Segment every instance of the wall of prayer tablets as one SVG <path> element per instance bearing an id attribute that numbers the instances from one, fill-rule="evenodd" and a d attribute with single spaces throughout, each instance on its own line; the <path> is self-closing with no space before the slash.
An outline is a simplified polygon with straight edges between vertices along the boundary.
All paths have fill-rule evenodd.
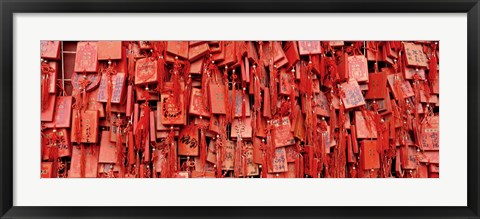
<path id="1" fill-rule="evenodd" d="M 41 178 L 283 178 L 439 178 L 439 42 L 431 41 L 41 41 L 40 61 L 41 79 Z"/>

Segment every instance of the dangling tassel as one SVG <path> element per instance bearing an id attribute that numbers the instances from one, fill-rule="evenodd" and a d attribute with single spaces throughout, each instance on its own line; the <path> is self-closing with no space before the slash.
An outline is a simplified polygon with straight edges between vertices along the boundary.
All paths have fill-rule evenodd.
<path id="1" fill-rule="evenodd" d="M 164 85 L 164 79 L 166 74 L 165 65 L 165 61 L 163 56 L 160 56 L 157 61 L 157 90 L 158 92 L 162 92 Z"/>
<path id="2" fill-rule="evenodd" d="M 246 91 L 245 82 L 243 82 L 242 91 L 242 121 L 246 121 L 246 98 L 248 98 L 247 94 L 246 96 Z"/>
<path id="3" fill-rule="evenodd" d="M 161 178 L 171 178 L 170 168 L 169 161 L 169 152 L 161 152 L 166 154 L 165 155 L 163 159 L 164 159 L 162 163 L 162 169 L 160 173 Z M 167 151 L 169 146 L 168 142 L 164 150 Z"/>
<path id="4" fill-rule="evenodd" d="M 135 170 L 137 179 L 138 178 L 142 178 L 144 177 L 143 173 L 143 169 L 141 169 L 140 162 L 140 156 L 138 152 L 137 151 L 136 157 Z"/>
<path id="5" fill-rule="evenodd" d="M 305 112 L 305 119 L 306 127 L 313 127 L 312 117 L 312 113 L 311 101 L 308 97 L 304 97 L 305 99 L 305 108 L 304 106 Z M 313 140 L 313 129 L 306 129 L 306 143 L 308 144 L 312 144 Z"/>
<path id="6" fill-rule="evenodd" d="M 181 87 L 180 86 L 180 75 L 181 65 L 178 60 L 178 57 L 176 57 L 174 62 L 173 69 L 172 77 L 173 85 L 173 95 L 175 103 L 178 106 L 180 102 Z"/>
<path id="7" fill-rule="evenodd" d="M 205 128 L 201 128 L 200 133 L 200 164 L 204 172 L 205 172 L 206 166 L 207 148 L 205 132 Z"/>
<path id="8" fill-rule="evenodd" d="M 271 127 L 272 125 L 270 124 L 270 128 L 268 129 L 272 130 L 269 132 L 272 134 L 267 134 L 267 145 L 268 161 L 267 159 L 268 164 L 268 168 L 272 167 L 273 163 L 273 162 L 275 155 L 275 150 L 276 150 L 273 142 L 274 140 L 275 133 L 275 129 Z M 272 169 L 274 168 L 270 168 Z M 268 169 L 267 170 L 268 172 Z"/>
<path id="9" fill-rule="evenodd" d="M 301 148 L 298 142 L 295 147 L 295 152 L 296 154 L 294 163 L 295 167 L 295 177 L 298 178 L 303 178 L 304 176 L 304 168 L 303 170 L 304 165 L 304 161 L 303 157 L 301 153 Z"/>
<path id="10" fill-rule="evenodd" d="M 190 102 L 192 85 L 192 80 L 190 76 L 190 74 L 187 80 L 186 85 L 186 86 L 183 93 L 184 103 L 184 112 L 188 112 Z M 206 99 L 207 98 L 202 96 L 202 99 Z M 207 106 L 209 105 L 205 105 L 203 106 Z"/>
<path id="11" fill-rule="evenodd" d="M 223 178 L 222 169 L 224 153 L 223 148 L 224 144 L 223 143 L 223 139 L 217 138 L 216 147 L 216 156 L 217 160 L 216 167 L 216 177 L 219 178 Z"/>
<path id="12" fill-rule="evenodd" d="M 42 105 L 42 111 L 45 110 L 48 105 L 48 96 L 49 98 L 48 90 L 49 78 L 48 74 L 43 74 L 42 76 L 41 87 L 42 91 L 41 92 L 42 97 L 41 101 Z"/>
<path id="13" fill-rule="evenodd" d="M 49 73 L 52 72 L 53 72 L 53 70 L 49 65 L 44 62 L 42 62 L 41 67 L 42 78 L 41 85 L 41 92 L 42 100 L 41 98 L 42 107 L 42 111 L 45 110 L 48 104 L 49 90 L 49 83 L 50 85 L 49 77 Z"/>
<path id="14" fill-rule="evenodd" d="M 153 148 L 152 159 L 152 178 L 158 178 L 157 174 L 156 165 L 157 162 L 159 158 L 157 153 L 156 150 L 155 152 L 156 148 Z"/>
<path id="15" fill-rule="evenodd" d="M 123 168 L 124 167 L 123 160 L 124 155 L 123 152 L 123 138 L 122 131 L 120 123 L 117 124 L 116 142 L 117 154 L 117 165 L 121 165 L 119 166 Z M 118 122 L 120 121 L 120 118 L 118 118 Z"/>
<path id="16" fill-rule="evenodd" d="M 209 101 L 208 103 L 209 98 L 206 98 L 209 96 L 208 93 L 210 85 L 210 72 L 205 71 L 202 75 L 201 88 L 201 93 L 203 104 L 203 106 L 209 106 Z M 186 102 L 189 103 L 185 105 L 187 105 L 190 103 Z M 212 113 L 211 115 L 213 115 Z M 212 119 L 211 120 L 212 122 Z"/>
<path id="17" fill-rule="evenodd" d="M 224 84 L 224 100 L 226 111 L 226 119 L 227 123 L 231 123 L 232 121 L 231 108 L 231 104 L 229 92 L 228 77 L 227 69 L 226 67 L 223 76 Z"/>
<path id="18" fill-rule="evenodd" d="M 84 89 L 82 93 L 82 107 L 84 111 L 87 110 L 88 106 L 88 94 L 86 90 Z"/>
<path id="19" fill-rule="evenodd" d="M 268 153 L 267 145 L 265 143 L 263 138 L 262 141 L 262 146 L 261 146 L 263 154 L 262 165 L 262 172 L 261 174 L 262 178 L 267 178 L 268 169 L 269 165 L 268 162 L 270 159 Z"/>
<path id="20" fill-rule="evenodd" d="M 112 75 L 108 74 L 107 75 L 107 95 L 106 112 L 106 117 L 107 121 L 110 121 L 111 113 L 111 99 L 113 90 L 112 81 Z"/>
<path id="21" fill-rule="evenodd" d="M 177 171 L 177 157 L 174 140 L 174 134 L 173 130 L 171 130 L 168 138 L 171 139 L 167 142 L 169 142 L 168 164 L 169 164 L 169 177 L 173 177 L 176 175 Z"/>
<path id="22" fill-rule="evenodd" d="M 246 147 L 242 149 L 242 160 L 243 174 L 242 174 L 244 178 L 247 178 L 248 176 L 248 170 L 247 153 L 248 149 Z"/>
<path id="23" fill-rule="evenodd" d="M 326 60 L 325 62 L 326 56 L 323 54 L 321 54 L 320 62 L 319 66 L 320 64 L 320 87 L 322 86 L 324 78 L 325 78 L 326 74 Z"/>
<path id="24" fill-rule="evenodd" d="M 135 157 L 134 146 L 135 148 L 134 140 L 134 136 L 132 131 L 132 127 L 130 123 L 127 128 L 127 133 L 128 139 L 127 141 L 128 143 L 129 165 L 133 165 L 135 162 Z"/>
<path id="25" fill-rule="evenodd" d="M 75 112 L 73 124 L 74 128 L 75 126 L 74 140 L 77 144 L 81 142 L 82 135 L 81 124 L 81 109 L 77 109 L 73 112 Z"/>
<path id="26" fill-rule="evenodd" d="M 341 178 L 345 178 L 345 171 L 346 167 L 345 166 L 347 162 L 346 159 L 346 144 L 345 139 L 346 141 L 345 135 L 345 131 L 343 127 L 340 128 L 338 148 L 335 150 L 338 152 L 338 156 L 336 160 L 336 168 L 337 172 L 336 177 Z"/>
<path id="27" fill-rule="evenodd" d="M 80 164 L 81 176 L 83 179 L 85 176 L 86 160 L 85 145 L 81 144 L 78 146 L 81 147 L 81 160 Z"/>
<path id="28" fill-rule="evenodd" d="M 291 91 L 289 96 L 290 102 L 290 107 L 291 111 L 289 112 L 294 112 L 295 107 L 296 103 L 295 94 L 295 87 L 292 85 Z M 291 121 L 293 121 L 295 116 L 297 115 L 293 115 L 296 113 L 291 113 Z"/>
<path id="29" fill-rule="evenodd" d="M 242 161 L 242 140 L 238 137 L 237 137 L 235 149 L 234 160 L 234 175 L 237 179 L 240 175 L 240 173 L 242 169 L 241 163 Z"/>
<path id="30" fill-rule="evenodd" d="M 126 77 L 129 81 L 133 80 L 133 78 L 135 70 L 135 60 L 134 55 L 132 49 L 133 49 L 132 44 L 131 42 L 129 45 L 129 52 L 127 56 L 128 58 L 127 68 Z"/>
<path id="31" fill-rule="evenodd" d="M 155 57 L 153 57 L 157 59 L 157 91 L 162 93 L 163 87 L 164 78 L 166 74 L 165 63 L 165 58 L 164 60 L 165 54 L 165 42 L 154 42 L 153 44 Z"/>
<path id="32" fill-rule="evenodd" d="M 271 114 L 274 115 L 277 113 L 277 103 L 278 99 L 277 88 L 277 81 L 278 79 L 277 68 L 272 66 L 270 68 L 270 90 L 269 88 L 271 102 L 270 103 L 271 110 Z"/>
<path id="33" fill-rule="evenodd" d="M 146 101 L 144 106 L 143 104 L 144 111 L 144 115 L 139 119 L 135 132 L 135 147 L 139 149 L 143 146 L 145 141 L 148 141 L 149 131 L 149 121 L 150 109 L 147 102 Z"/>
<path id="34" fill-rule="evenodd" d="M 335 127 L 338 122 L 337 121 L 335 109 L 333 105 L 331 105 L 330 108 L 330 134 L 331 132 L 330 136 L 331 140 L 333 139 L 333 135 Z"/>
<path id="35" fill-rule="evenodd" d="M 253 88 L 254 90 L 254 110 L 259 110 L 261 107 L 262 99 L 260 94 L 261 92 L 261 87 L 259 79 L 257 76 L 254 76 Z M 274 106 L 276 110 L 276 108 L 277 102 L 273 103 L 271 99 L 271 101 L 272 110 Z"/>
<path id="36" fill-rule="evenodd" d="M 437 42 L 430 44 L 430 49 L 429 68 L 428 81 L 429 79 L 430 83 L 434 83 L 437 79 L 437 70 L 438 72 L 437 64 L 438 60 L 437 59 L 436 52 L 437 46 Z M 424 46 L 423 49 L 424 53 L 427 53 L 428 51 L 427 46 Z"/>
<path id="37" fill-rule="evenodd" d="M 53 161 L 52 171 L 54 171 L 54 177 L 57 177 L 58 175 L 58 140 L 56 131 L 56 127 L 54 126 L 52 138 L 51 140 L 52 144 L 50 148 L 50 152 L 49 156 Z"/>
<path id="38" fill-rule="evenodd" d="M 311 113 L 311 124 L 307 127 L 312 127 L 312 141 L 317 141 L 318 137 L 317 124 L 318 126 L 318 118 L 316 114 L 315 108 L 311 111 L 307 113 Z"/>
<path id="39" fill-rule="evenodd" d="M 235 119 L 236 111 L 237 102 L 236 100 L 237 92 L 236 88 L 236 84 L 234 81 L 232 84 L 232 98 L 230 104 L 231 102 L 231 108 L 230 106 L 231 113 L 230 113 L 232 121 Z"/>
<path id="40" fill-rule="evenodd" d="M 413 84 L 414 84 L 415 95 L 414 98 L 414 106 L 413 108 L 416 126 L 414 127 L 418 128 L 420 125 L 420 119 L 418 111 L 418 107 L 420 104 L 420 87 L 419 83 L 421 83 L 417 80 L 414 80 Z M 422 144 L 420 140 L 421 138 L 421 133 L 417 132 L 414 134 L 419 134 L 416 139 L 416 144 L 420 146 Z M 430 91 L 424 91 L 425 94 Z"/>
<path id="41" fill-rule="evenodd" d="M 362 106 L 360 109 L 364 118 L 367 129 L 370 133 L 372 133 L 374 124 L 373 124 L 374 122 L 372 118 L 371 117 L 370 111 L 367 110 L 366 107 Z"/>
<path id="42" fill-rule="evenodd" d="M 301 94 L 305 94 L 306 92 L 306 90 L 307 84 L 306 84 L 308 79 L 307 78 L 307 74 L 305 70 L 305 68 L 301 68 L 300 71 L 300 82 L 299 89 Z"/>

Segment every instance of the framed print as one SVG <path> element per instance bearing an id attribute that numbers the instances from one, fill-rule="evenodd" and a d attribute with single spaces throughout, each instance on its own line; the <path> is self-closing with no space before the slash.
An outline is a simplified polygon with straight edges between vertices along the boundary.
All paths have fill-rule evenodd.
<path id="1" fill-rule="evenodd" d="M 199 218 L 220 217 L 269 218 L 275 217 L 294 218 L 310 217 L 347 218 L 363 217 L 414 218 L 431 217 L 478 218 L 478 103 L 479 0 L 462 1 L 440 0 L 413 2 L 344 1 L 340 2 L 314 1 L 301 2 L 268 0 L 259 2 L 163 1 L 140 2 L 100 0 L 75 4 L 61 1 L 6 1 L 0 1 L 2 14 L 1 39 L 2 92 L 0 176 L 0 218 L 41 218 L 81 216 L 86 218 L 129 217 Z"/>

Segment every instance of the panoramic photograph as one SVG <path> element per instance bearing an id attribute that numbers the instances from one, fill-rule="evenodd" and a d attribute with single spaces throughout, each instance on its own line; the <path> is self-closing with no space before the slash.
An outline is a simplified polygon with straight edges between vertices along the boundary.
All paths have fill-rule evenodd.
<path id="1" fill-rule="evenodd" d="M 40 41 L 41 97 L 41 153 L 40 162 L 41 178 L 439 178 L 439 131 L 440 115 L 439 74 L 439 41 L 301 41 L 45 41 Z"/>

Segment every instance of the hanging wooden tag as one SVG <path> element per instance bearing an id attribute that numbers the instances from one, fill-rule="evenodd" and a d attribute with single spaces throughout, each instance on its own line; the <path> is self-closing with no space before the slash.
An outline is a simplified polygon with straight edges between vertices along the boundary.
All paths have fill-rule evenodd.
<path id="1" fill-rule="evenodd" d="M 67 157 L 71 156 L 71 146 L 70 137 L 68 133 L 67 129 L 56 129 L 56 135 L 57 142 L 56 140 L 56 145 L 58 148 L 58 157 Z M 54 142 L 51 141 L 55 132 L 53 132 L 53 129 L 49 129 L 44 132 L 46 139 L 50 139 L 49 143 L 50 147 Z M 45 159 L 45 154 L 44 157 Z"/>
<path id="2" fill-rule="evenodd" d="M 117 124 L 125 124 L 125 119 L 121 118 L 119 118 L 114 114 L 112 114 L 110 118 L 111 118 L 112 121 L 110 123 L 110 141 L 112 142 L 116 142 L 117 140 L 117 132 L 122 132 L 121 129 L 122 128 L 119 128 Z M 121 133 L 123 137 L 123 143 L 125 143 L 125 134 L 126 133 Z"/>
<path id="3" fill-rule="evenodd" d="M 356 137 L 360 139 L 369 138 L 377 138 L 377 130 L 374 124 L 372 122 L 370 125 L 370 129 L 368 128 L 367 123 L 361 111 L 355 111 L 354 116 L 355 114 L 355 119 Z"/>
<path id="4" fill-rule="evenodd" d="M 287 70 L 293 68 L 300 59 L 299 53 L 298 51 L 297 42 L 293 41 L 289 41 L 284 44 L 283 49 L 286 57 L 288 61 Z"/>
<path id="5" fill-rule="evenodd" d="M 157 64 L 157 60 L 153 60 L 150 58 L 143 58 L 137 60 L 135 66 L 135 85 L 152 83 L 156 83 L 157 81 L 158 74 L 157 69 L 158 71 Z"/>
<path id="6" fill-rule="evenodd" d="M 222 163 L 222 170 L 233 170 L 234 168 L 234 159 L 235 151 L 234 142 L 232 141 L 227 140 L 226 142 L 225 149 L 225 159 Z"/>
<path id="7" fill-rule="evenodd" d="M 252 138 L 252 134 L 251 117 L 247 117 L 244 122 L 241 118 L 234 119 L 231 126 L 231 133 L 230 137 L 233 138 L 242 137 L 240 138 L 250 139 Z"/>
<path id="8" fill-rule="evenodd" d="M 337 69 L 336 69 L 340 80 L 343 81 L 348 81 L 349 79 L 349 75 L 348 64 L 349 66 L 348 57 L 349 57 L 347 53 L 343 53 L 339 55 L 336 61 Z M 328 59 L 330 57 L 323 56 L 322 58 L 324 59 Z"/>
<path id="9" fill-rule="evenodd" d="M 98 68 L 97 49 L 97 43 L 95 42 L 78 42 L 77 46 L 75 63 L 74 70 L 76 72 L 97 72 Z"/>
<path id="10" fill-rule="evenodd" d="M 60 41 L 44 41 L 42 40 L 40 45 L 41 49 L 41 58 L 45 59 L 49 59 L 56 60 L 60 59 Z"/>
<path id="11" fill-rule="evenodd" d="M 378 73 L 372 73 L 368 74 L 369 80 L 369 85 L 367 93 L 366 91 L 365 99 L 384 99 L 387 94 L 387 77 L 386 73 L 382 72 Z"/>
<path id="12" fill-rule="evenodd" d="M 401 146 L 401 150 L 402 168 L 405 169 L 409 170 L 412 169 L 416 169 L 417 167 L 417 160 L 416 155 L 417 151 L 416 151 L 415 147 L 408 146 L 408 148 L 402 147 Z"/>
<path id="13" fill-rule="evenodd" d="M 82 156 L 81 145 L 77 145 L 72 147 L 72 156 L 70 164 L 70 167 L 68 171 L 68 177 L 71 178 L 78 178 L 82 177 L 81 174 L 81 162 Z"/>
<path id="14" fill-rule="evenodd" d="M 110 98 L 111 103 L 120 103 L 125 93 L 124 90 L 126 78 L 124 73 L 116 73 L 118 74 L 112 76 L 111 81 L 112 79 L 112 95 Z M 108 98 L 108 96 L 107 75 L 103 74 L 101 78 L 100 86 L 99 89 L 97 97 L 97 101 L 106 103 Z"/>
<path id="15" fill-rule="evenodd" d="M 44 123 L 45 127 L 50 128 L 56 127 L 57 128 L 69 128 L 70 126 L 71 117 L 72 109 L 72 96 L 58 96 L 56 98 L 54 112 L 54 116 L 52 122 L 48 122 Z"/>
<path id="16" fill-rule="evenodd" d="M 53 178 L 53 162 L 41 162 L 41 178 Z"/>
<path id="17" fill-rule="evenodd" d="M 194 45 L 195 46 L 190 45 L 189 49 L 188 56 L 189 61 L 193 61 L 198 59 L 205 55 L 209 50 L 209 48 L 208 43 L 200 43 L 202 44 Z"/>
<path id="18" fill-rule="evenodd" d="M 422 127 L 423 131 L 422 138 L 422 142 L 423 150 L 434 150 L 438 151 L 439 149 L 439 131 L 438 124 L 432 123 L 428 124 L 426 124 Z"/>
<path id="19" fill-rule="evenodd" d="M 308 55 L 321 54 L 322 52 L 321 42 L 319 41 L 298 41 L 300 55 Z"/>
<path id="20" fill-rule="evenodd" d="M 375 140 L 363 140 L 361 144 L 361 158 L 363 162 L 363 170 L 379 169 L 380 167 L 380 156 L 377 150 L 377 141 Z"/>
<path id="21" fill-rule="evenodd" d="M 85 77 L 85 75 L 81 73 L 77 73 L 73 72 L 71 78 L 71 84 L 72 82 L 73 89 L 75 92 L 81 89 L 80 80 L 87 80 L 90 82 L 86 88 L 84 89 L 88 92 L 92 91 L 98 87 L 100 83 L 101 79 L 101 75 L 99 74 L 87 74 Z"/>
<path id="22" fill-rule="evenodd" d="M 406 59 L 406 64 L 410 66 L 428 67 L 428 61 L 426 56 L 424 52 L 423 51 L 422 45 L 417 44 L 413 43 L 404 42 L 405 55 Z"/>
<path id="23" fill-rule="evenodd" d="M 56 97 L 55 95 L 49 95 L 46 105 L 45 109 L 41 110 L 41 121 L 44 122 L 52 122 L 52 121 L 54 117 L 54 112 L 55 107 Z"/>
<path id="24" fill-rule="evenodd" d="M 99 153 L 99 146 L 97 145 L 89 145 L 85 146 L 82 147 L 85 147 L 85 177 L 88 178 L 96 178 L 98 173 Z"/>
<path id="25" fill-rule="evenodd" d="M 189 73 L 193 75 L 201 75 L 203 74 L 204 66 L 204 59 L 198 59 L 190 64 L 190 68 Z"/>
<path id="26" fill-rule="evenodd" d="M 198 156 L 199 154 L 199 146 L 200 142 L 199 139 L 198 128 L 195 126 L 191 125 L 182 129 L 180 132 L 179 140 L 178 145 L 178 155 L 187 156 Z"/>
<path id="27" fill-rule="evenodd" d="M 218 116 L 213 116 L 209 119 L 211 119 L 211 122 L 209 126 L 209 131 L 215 132 L 216 133 L 220 133 L 221 128 L 225 128 L 224 127 L 220 127 L 220 120 L 223 120 Z"/>
<path id="28" fill-rule="evenodd" d="M 150 41 L 138 41 L 139 48 L 142 50 L 148 50 L 152 49 L 152 45 Z"/>
<path id="29" fill-rule="evenodd" d="M 366 57 L 362 55 L 359 55 L 355 56 L 349 56 L 347 60 L 348 60 L 348 65 L 349 79 L 354 79 L 358 82 L 368 82 L 369 78 L 368 68 L 367 63 Z"/>
<path id="30" fill-rule="evenodd" d="M 167 52 L 184 59 L 188 59 L 189 47 L 188 42 L 186 41 L 168 41 L 167 46 Z"/>
<path id="31" fill-rule="evenodd" d="M 87 95 L 88 97 L 88 103 L 87 110 L 98 111 L 100 119 L 101 118 L 105 117 L 105 112 L 103 104 L 97 101 L 98 93 L 99 89 L 96 89 Z"/>
<path id="32" fill-rule="evenodd" d="M 97 42 L 98 50 L 98 60 L 118 60 L 122 59 L 122 41 L 99 41 Z"/>
<path id="33" fill-rule="evenodd" d="M 417 74 L 421 80 L 425 80 L 426 79 L 425 74 L 425 70 L 421 68 L 419 69 L 414 68 L 405 66 L 404 73 L 404 78 L 410 80 L 412 80 L 414 75 Z"/>
<path id="34" fill-rule="evenodd" d="M 273 120 L 271 121 L 275 128 L 275 131 L 274 142 L 276 148 L 295 144 L 295 140 L 292 133 L 290 132 L 291 128 L 291 126 L 290 121 L 288 117 L 282 117 L 284 118 Z"/>
<path id="35" fill-rule="evenodd" d="M 116 163 L 117 161 L 117 148 L 116 144 L 110 141 L 110 132 L 108 131 L 102 131 L 100 147 L 99 154 L 99 163 Z"/>
<path id="36" fill-rule="evenodd" d="M 294 131 L 294 136 L 301 141 L 303 141 L 305 138 L 306 140 L 306 131 L 305 122 L 305 118 L 301 110 L 298 110 L 297 112 Z"/>
<path id="37" fill-rule="evenodd" d="M 225 103 L 225 96 L 224 85 L 219 84 L 211 83 L 209 87 L 210 97 L 210 108 L 212 113 L 215 114 L 226 114 Z"/>
<path id="38" fill-rule="evenodd" d="M 293 77 L 292 79 L 292 74 L 286 72 L 284 68 L 280 69 L 280 94 L 285 95 L 290 95 L 293 89 L 294 81 Z"/>
<path id="39" fill-rule="evenodd" d="M 218 63 L 218 66 L 229 66 L 234 64 L 237 62 L 236 49 L 236 45 L 235 47 L 236 41 L 224 41 L 224 48 L 223 46 L 225 57 L 224 55 L 224 60 Z"/>
<path id="40" fill-rule="evenodd" d="M 350 80 L 349 82 L 343 83 L 342 82 L 341 88 L 345 95 L 343 97 L 342 95 L 342 100 L 345 106 L 345 109 L 349 109 L 360 106 L 365 105 L 365 102 L 361 91 L 356 80 Z"/>
<path id="41" fill-rule="evenodd" d="M 248 95 L 244 100 L 242 94 L 242 90 L 236 90 L 236 99 L 234 103 L 235 111 L 235 117 L 242 117 L 242 108 L 243 102 L 245 105 L 245 115 L 246 117 L 250 117 L 251 114 L 250 109 L 250 101 L 248 97 Z M 229 99 L 232 100 L 233 96 L 233 91 L 230 90 L 229 93 Z"/>
<path id="42" fill-rule="evenodd" d="M 208 103 L 208 97 L 204 97 L 203 98 L 201 89 L 197 88 L 192 88 L 189 109 L 189 114 L 191 114 L 201 116 L 210 117 L 210 107 Z M 205 98 L 207 98 L 206 102 Z"/>
<path id="43" fill-rule="evenodd" d="M 294 146 L 287 146 L 285 147 L 286 153 L 286 158 L 288 163 L 296 161 L 295 160 L 296 153 L 295 148 L 297 146 L 292 145 Z"/>
<path id="44" fill-rule="evenodd" d="M 48 91 L 51 95 L 52 94 L 56 93 L 57 83 L 58 67 L 58 63 L 54 61 L 50 61 L 52 62 L 48 62 L 48 65 L 51 69 L 52 70 L 48 72 L 49 82 L 48 87 Z"/>
<path id="45" fill-rule="evenodd" d="M 411 86 L 409 82 L 403 79 L 400 73 L 396 73 L 398 74 L 392 74 L 387 76 L 387 80 L 390 88 L 396 100 L 397 99 L 398 100 L 402 98 L 406 98 L 411 97 L 415 95 Z M 398 81 L 400 84 L 400 89 L 403 91 L 401 92 L 405 95 L 402 97 L 400 97 L 397 93 L 395 87 L 395 81 Z"/>
<path id="46" fill-rule="evenodd" d="M 254 150 L 252 144 L 252 142 L 243 142 L 242 144 L 243 146 L 241 147 L 245 147 L 247 148 L 245 153 L 244 156 L 246 156 L 246 163 L 247 167 L 246 169 L 247 173 L 246 175 L 249 176 L 254 176 L 259 175 L 259 169 L 258 164 L 254 163 Z M 244 171 L 244 166 L 243 160 L 241 164 L 239 167 L 239 176 L 243 177 L 245 174 Z M 243 154 L 242 157 L 240 160 L 244 159 L 243 158 Z M 244 149 L 239 149 L 242 150 Z"/>
<path id="47" fill-rule="evenodd" d="M 83 143 L 97 143 L 98 141 L 98 120 L 99 122 L 98 112 L 89 110 L 83 111 L 83 110 L 80 112 L 81 116 L 81 121 L 80 119 L 81 127 L 81 135 L 80 142 Z M 72 126 L 71 132 L 71 138 L 74 139 L 77 131 L 76 126 Z M 77 115 L 76 110 L 73 110 L 74 114 L 72 118 L 72 124 Z"/>
<path id="48" fill-rule="evenodd" d="M 325 117 L 330 117 L 330 105 L 327 98 L 323 92 L 319 92 L 319 93 L 314 95 L 314 99 L 313 100 L 316 114 Z"/>
<path id="49" fill-rule="evenodd" d="M 276 148 L 275 151 L 274 157 L 273 157 L 271 165 L 269 165 L 268 172 L 270 173 L 274 173 L 287 172 L 288 170 L 288 165 L 286 155 L 286 151 L 284 147 L 280 147 L 282 148 Z"/>
<path id="50" fill-rule="evenodd" d="M 260 165 L 263 163 L 263 159 L 262 142 L 262 138 L 255 137 L 254 139 L 253 137 L 253 162 Z"/>
<path id="51" fill-rule="evenodd" d="M 214 164 L 218 163 L 217 162 L 216 150 L 217 144 L 216 140 L 210 140 L 207 150 L 207 155 L 206 160 L 211 163 Z"/>
<path id="52" fill-rule="evenodd" d="M 161 94 L 161 101 L 157 102 L 157 106 L 158 112 L 157 117 L 160 118 L 160 122 L 165 125 L 178 125 L 185 124 L 186 120 L 186 116 L 184 104 L 184 99 L 182 94 L 179 99 L 179 104 L 174 103 L 173 94 Z"/>

